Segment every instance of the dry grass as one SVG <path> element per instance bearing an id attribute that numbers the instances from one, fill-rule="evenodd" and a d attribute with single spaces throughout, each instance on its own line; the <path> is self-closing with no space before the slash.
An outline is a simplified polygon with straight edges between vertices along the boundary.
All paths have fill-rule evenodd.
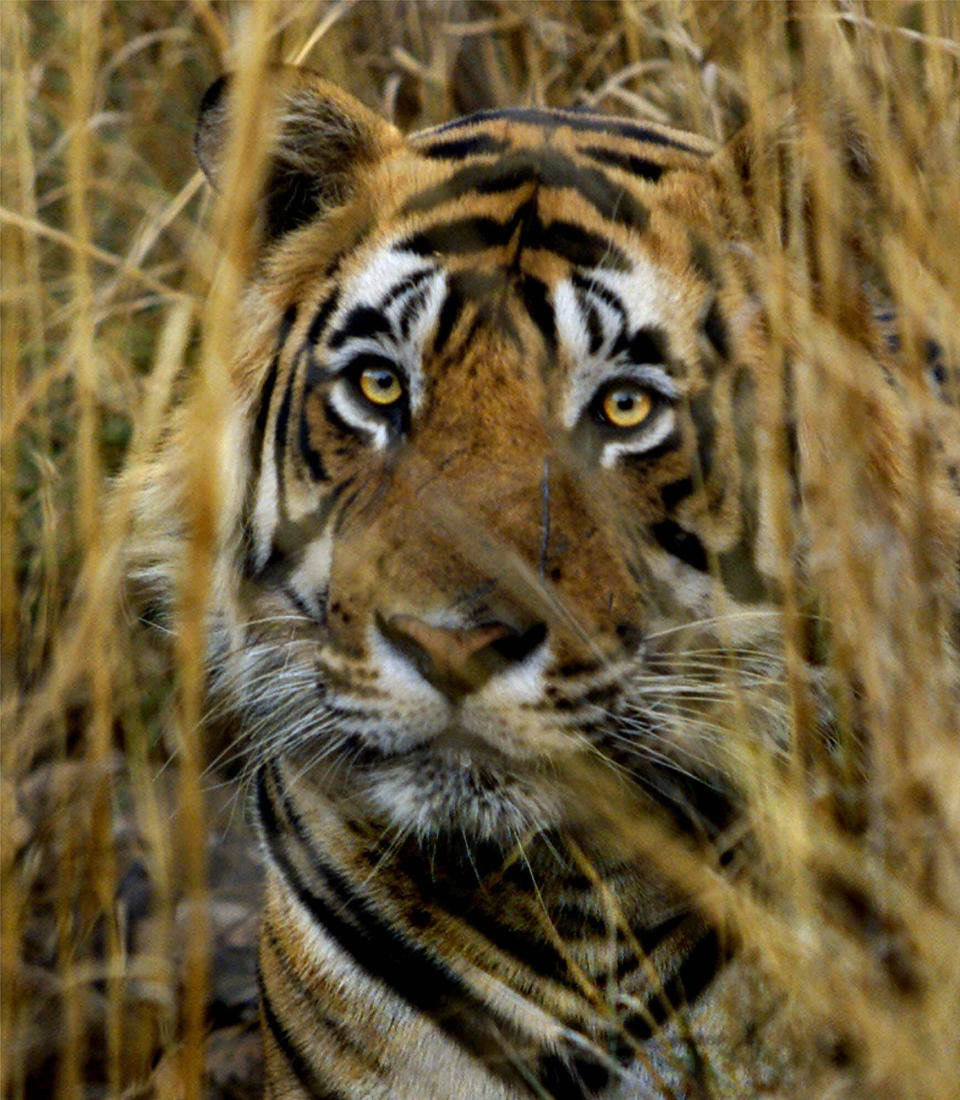
<path id="1" fill-rule="evenodd" d="M 955 4 L 573 3 L 525 0 L 229 3 L 2 3 L 3 62 L 2 565 L 3 812 L 2 1007 L 4 1096 L 119 1096 L 147 1074 L 161 1051 L 177 1051 L 153 1078 L 158 1094 L 200 1096 L 209 1062 L 210 901 L 207 835 L 212 827 L 200 732 L 202 626 L 215 537 L 216 481 L 203 475 L 216 460 L 233 300 L 248 257 L 249 225 L 211 212 L 190 151 L 195 110 L 206 84 L 227 67 L 253 83 L 261 65 L 280 58 L 310 65 L 410 129 L 488 105 L 582 104 L 674 123 L 723 141 L 746 119 L 780 143 L 781 157 L 758 157 L 754 178 L 758 268 L 778 347 L 800 349 L 811 370 L 797 382 L 797 405 L 831 444 L 814 479 L 802 526 L 788 503 L 778 393 L 764 396 L 772 502 L 770 551 L 790 578 L 798 539 L 818 580 L 842 743 L 832 755 L 798 737 L 786 773 L 758 756 L 746 777 L 766 889 L 715 882 L 709 904 L 756 952 L 768 979 L 786 992 L 797 1029 L 809 1039 L 841 1029 L 866 1096 L 954 1097 L 960 1073 L 960 733 L 955 659 L 945 639 L 960 623 L 939 547 L 957 536 L 960 508 L 936 492 L 937 438 L 960 462 L 960 379 L 943 366 L 942 399 L 933 393 L 924 342 L 935 337 L 947 363 L 960 363 L 960 11 Z M 121 564 L 131 500 L 108 490 L 111 477 L 152 450 L 185 370 L 199 377 L 190 584 L 181 592 L 173 667 L 124 602 Z M 902 486 L 881 518 L 861 473 L 877 436 L 867 423 L 878 396 L 864 380 L 853 286 L 868 282 L 897 308 L 899 411 L 888 426 Z M 788 598 L 788 693 L 800 731 L 811 706 L 799 658 L 804 618 Z M 153 889 L 151 920 L 132 938 L 124 877 L 135 862 Z M 870 181 L 853 186 L 843 160 L 850 131 L 871 155 Z M 681 868 L 702 894 L 702 868 Z M 896 547 L 873 543 L 881 521 Z M 843 882 L 826 903 L 818 883 Z"/>

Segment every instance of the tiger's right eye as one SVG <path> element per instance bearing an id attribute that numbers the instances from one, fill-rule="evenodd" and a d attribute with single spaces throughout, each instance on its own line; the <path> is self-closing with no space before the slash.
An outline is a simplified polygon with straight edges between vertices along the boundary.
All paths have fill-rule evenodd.
<path id="1" fill-rule="evenodd" d="M 654 408 L 654 401 L 648 389 L 630 380 L 622 380 L 612 384 L 601 393 L 597 401 L 597 411 L 601 419 L 610 427 L 621 430 L 628 430 L 638 427 L 648 419 Z"/>
<path id="2" fill-rule="evenodd" d="M 369 366 L 360 372 L 357 382 L 358 387 L 363 397 L 372 404 L 381 407 L 388 407 L 396 404 L 403 396 L 403 385 L 399 376 L 394 370 L 385 366 Z"/>

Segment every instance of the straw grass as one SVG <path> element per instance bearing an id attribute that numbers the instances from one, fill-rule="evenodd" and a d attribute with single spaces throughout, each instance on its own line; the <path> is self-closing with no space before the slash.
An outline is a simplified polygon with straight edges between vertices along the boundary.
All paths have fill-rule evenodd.
<path id="1" fill-rule="evenodd" d="M 211 1073 L 212 836 L 243 829 L 233 778 L 208 771 L 203 692 L 204 621 L 215 570 L 223 487 L 218 479 L 235 301 L 251 259 L 251 221 L 225 214 L 248 206 L 258 181 L 258 79 L 277 60 L 309 65 L 410 130 L 483 107 L 521 104 L 578 105 L 672 123 L 725 143 L 749 120 L 755 138 L 750 209 L 759 282 L 778 354 L 803 353 L 794 399 L 823 446 L 801 521 L 790 499 L 781 391 L 760 394 L 771 559 L 787 580 L 784 696 L 794 717 L 786 769 L 749 743 L 738 745 L 763 884 L 716 876 L 683 844 L 670 848 L 672 870 L 737 938 L 783 1004 L 790 1036 L 809 1054 L 805 1094 L 951 1098 L 960 1079 L 960 712 L 956 650 L 960 630 L 954 553 L 960 528 L 960 328 L 960 7 L 952 3 L 677 3 L 496 0 L 237 2 L 32 3 L 0 3 L 3 54 L 2 323 L 0 586 L 2 601 L 2 1091 L 8 1097 L 255 1095 L 255 1070 L 228 1085 Z M 197 448 L 189 458 L 187 580 L 178 592 L 173 643 L 129 605 L 123 575 L 138 469 L 163 438 L 167 414 L 189 385 Z M 225 69 L 237 70 L 247 122 L 227 153 L 245 172 L 226 172 L 229 195 L 215 207 L 191 157 L 192 126 L 204 88 Z M 883 426 L 894 469 L 879 487 L 869 477 L 879 435 L 871 411 L 892 400 L 871 384 L 859 317 L 864 286 L 898 314 L 896 411 Z M 816 579 L 839 743 L 827 748 L 802 736 L 815 706 L 803 659 L 809 643 L 799 572 Z M 150 917 L 131 937 L 131 866 L 150 884 Z M 611 822 L 638 851 L 656 851 L 664 839 L 630 823 Z M 941 488 L 941 471 L 952 464 L 953 495 Z"/>

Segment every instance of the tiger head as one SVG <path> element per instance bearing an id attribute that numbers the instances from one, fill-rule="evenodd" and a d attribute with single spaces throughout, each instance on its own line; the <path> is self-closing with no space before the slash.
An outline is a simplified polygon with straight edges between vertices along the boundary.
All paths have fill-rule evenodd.
<path id="1" fill-rule="evenodd" d="M 569 777 L 591 763 L 685 807 L 698 800 L 686 784 L 713 774 L 721 748 L 719 707 L 732 704 L 716 654 L 725 646 L 753 656 L 768 733 L 784 719 L 771 700 L 776 587 L 761 538 L 754 430 L 765 365 L 763 319 L 729 228 L 722 167 L 708 142 L 662 127 L 573 111 L 526 109 L 489 111 L 407 137 L 336 88 L 308 73 L 284 73 L 276 129 L 259 215 L 260 250 L 238 317 L 237 356 L 233 366 L 237 452 L 226 462 L 237 507 L 226 512 L 232 576 L 218 597 L 213 626 L 212 685 L 242 716 L 253 761 L 285 760 L 372 819 L 424 836 L 452 829 L 495 840 L 566 821 L 579 812 Z M 226 84 L 219 83 L 204 102 L 197 143 L 201 165 L 216 186 L 227 139 Z"/>

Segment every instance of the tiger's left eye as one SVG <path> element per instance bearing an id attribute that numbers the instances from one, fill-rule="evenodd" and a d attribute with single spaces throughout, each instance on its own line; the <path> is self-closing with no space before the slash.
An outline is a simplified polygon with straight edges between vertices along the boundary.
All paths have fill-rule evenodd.
<path id="1" fill-rule="evenodd" d="M 376 366 L 366 368 L 359 374 L 358 383 L 361 394 L 374 405 L 385 407 L 396 404 L 403 395 L 403 386 L 397 373 L 387 367 Z"/>
<path id="2" fill-rule="evenodd" d="M 650 416 L 654 406 L 654 401 L 648 390 L 633 382 L 623 381 L 611 385 L 602 395 L 597 407 L 602 419 L 611 427 L 624 430 L 636 428 Z"/>

